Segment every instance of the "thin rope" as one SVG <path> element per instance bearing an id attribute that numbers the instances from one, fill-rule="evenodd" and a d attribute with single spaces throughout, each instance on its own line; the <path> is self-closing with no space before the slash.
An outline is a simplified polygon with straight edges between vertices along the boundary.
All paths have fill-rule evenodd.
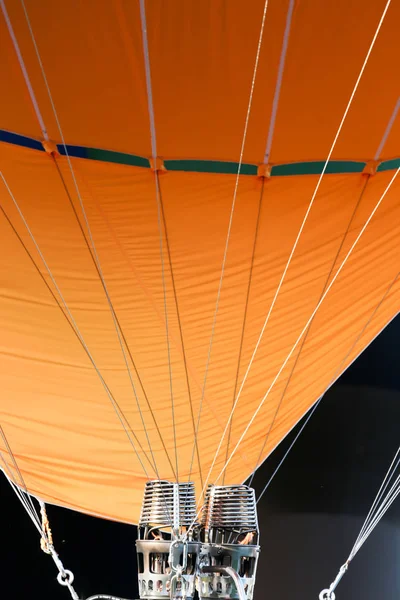
<path id="1" fill-rule="evenodd" d="M 117 321 L 104 279 L 90 227 L 82 199 L 76 177 L 68 151 L 63 133 L 46 75 L 39 51 L 24 1 L 25 0 L 21 0 L 25 16 L 40 67 L 54 115 L 67 159 L 73 182 L 88 232 L 93 253 L 92 258 L 96 259 L 99 274 L 113 318 L 114 323 L 125 362 L 126 360 L 125 350 L 121 340 L 120 333 L 124 338 L 124 334 Z M 144 453 L 151 466 L 155 471 L 158 478 L 160 481 L 156 464 L 152 465 L 146 453 Z M 136 370 L 128 344 L 126 344 L 130 356 Z M 131 378 L 129 366 L 126 361 L 129 377 Z M 144 469 L 148 479 L 150 479 L 146 469 Z M 165 449 L 165 445 L 160 433 L 162 443 Z M 154 420 L 158 432 L 159 430 L 155 419 Z M 141 381 L 140 381 L 143 391 L 145 390 Z M 141 459 L 137 453 L 138 457 L 143 467 Z M 149 405 L 146 393 L 145 395 L 146 399 Z M 121 422 L 120 414 L 117 414 Z M 150 413 L 153 415 L 151 408 Z M 170 462 L 172 470 L 174 470 Z M 133 441 L 129 438 L 131 443 Z M 167 452 L 168 461 L 169 456 Z M 138 442 L 141 448 L 141 444 Z M 74 209 L 72 201 L 71 202 Z"/>
<path id="2" fill-rule="evenodd" d="M 277 115 L 284 70 L 286 57 L 289 41 L 294 5 L 294 0 L 290 0 L 288 8 L 281 52 L 279 63 L 277 78 L 274 95 L 271 115 L 264 157 L 264 164 L 268 163 L 270 156 L 274 134 Z"/>
<path id="3" fill-rule="evenodd" d="M 400 475 L 398 475 L 385 497 L 381 499 L 400 463 L 400 446 L 399 446 L 382 483 L 374 500 L 354 545 L 346 561 L 339 571 L 335 579 L 328 588 L 322 591 L 318 597 L 322 600 L 334 600 L 335 596 L 334 591 L 344 574 L 348 569 L 349 565 L 378 524 L 389 509 L 400 493 Z"/>
<path id="4" fill-rule="evenodd" d="M 358 536 L 354 546 L 356 546 L 359 541 L 363 536 L 369 525 L 371 521 L 371 517 L 389 484 L 389 482 L 395 471 L 398 467 L 400 463 L 399 452 L 400 454 L 400 445 L 386 474 L 384 479 L 373 502 Z"/>
<path id="5" fill-rule="evenodd" d="M 40 270 L 8 216 L 1 204 L 0 209 L 29 256 L 35 267 L 52 295 L 56 300 L 59 307 L 78 338 L 98 376 L 110 400 L 119 420 L 138 459 L 147 477 L 149 477 L 146 467 L 145 467 L 133 441 L 129 433 L 128 427 L 140 447 L 140 443 L 130 426 L 123 412 L 118 403 L 112 394 L 101 373 L 85 341 L 73 316 L 46 260 L 10 188 L 2 172 L 0 172 L 0 175 L 6 188 L 35 247 L 54 286 L 61 300 L 61 305 L 60 303 L 49 285 Z M 143 448 L 141 448 L 151 467 L 152 465 Z"/>
<path id="6" fill-rule="evenodd" d="M 227 234 L 222 262 L 221 271 L 214 314 L 205 370 L 196 428 L 196 438 L 198 435 L 200 424 L 202 409 L 206 386 L 212 349 L 221 293 L 226 263 L 236 201 L 243 158 L 253 98 L 256 78 L 258 68 L 265 25 L 267 9 L 269 0 L 265 0 L 260 32 L 257 48 L 255 63 L 251 85 L 249 100 L 246 116 L 243 136 L 240 153 L 230 214 Z M 203 486 L 201 496 L 204 495 L 204 491 L 208 482 L 209 475 Z M 193 462 L 194 448 L 193 448 L 191 461 Z"/>
<path id="7" fill-rule="evenodd" d="M 172 366 L 169 330 L 169 321 L 167 301 L 167 295 L 165 275 L 163 239 L 161 193 L 157 165 L 157 151 L 156 132 L 151 75 L 151 71 L 147 32 L 147 25 L 145 4 L 144 0 L 140 0 L 140 11 L 142 31 L 142 40 L 144 56 L 146 85 L 150 126 L 150 134 L 152 155 L 155 180 L 155 184 L 157 211 L 157 219 L 159 235 L 159 241 L 163 292 L 164 312 L 166 331 L 167 354 L 169 375 L 169 382 L 171 402 L 172 419 L 176 469 L 175 476 L 177 483 L 179 478 L 178 462 L 177 439 L 175 417 L 175 406 L 173 388 Z"/>
<path id="8" fill-rule="evenodd" d="M 157 215 L 159 234 L 160 255 L 161 261 L 162 282 L 163 286 L 164 315 L 165 319 L 166 329 L 167 356 L 168 360 L 169 380 L 172 416 L 173 434 L 175 455 L 176 469 L 175 477 L 178 484 L 179 476 L 178 461 L 177 438 L 175 415 L 175 405 L 173 387 L 172 369 L 169 330 L 169 321 L 167 301 L 167 294 L 165 278 L 164 252 L 163 247 L 163 236 L 161 216 L 160 187 L 158 173 L 156 169 L 155 174 L 156 189 L 157 205 Z"/>
<path id="9" fill-rule="evenodd" d="M 292 348 L 272 382 L 241 436 L 236 445 L 227 462 L 221 471 L 216 481 L 218 481 L 234 455 L 240 444 L 250 428 L 268 396 L 302 338 L 312 320 L 319 309 L 323 301 L 341 272 L 351 254 L 382 202 L 397 176 L 400 170 L 400 166 L 395 172 L 385 190 L 378 201 L 351 247 L 345 257 L 324 293 L 320 301 L 315 308 Z"/>
<path id="10" fill-rule="evenodd" d="M 398 272 L 381 299 L 374 309 L 361 331 L 341 362 L 324 393 L 319 398 L 310 411 L 305 421 L 286 452 L 264 487 L 257 500 L 258 503 L 268 488 L 290 452 L 302 433 L 328 391 L 336 381 L 342 372 L 342 368 L 345 366 L 348 359 L 364 334 L 369 325 L 384 302 L 400 275 L 400 272 Z M 251 481 L 247 484 L 251 486 Z"/>
<path id="11" fill-rule="evenodd" d="M 265 492 L 268 488 L 274 478 L 290 452 L 293 447 L 303 431 L 319 405 L 323 397 L 322 395 L 315 404 L 310 411 L 308 416 L 301 428 L 281 460 L 268 481 L 258 498 L 256 504 L 260 501 Z M 251 480 L 247 485 L 251 486 L 252 482 Z"/>
<path id="12" fill-rule="evenodd" d="M 354 557 L 359 548 L 362 546 L 374 527 L 373 523 L 377 523 L 380 519 L 379 515 L 382 513 L 382 517 L 385 511 L 385 506 L 388 506 L 388 502 L 393 495 L 400 481 L 400 474 L 396 479 L 380 506 L 379 503 L 389 485 L 389 483 L 400 464 L 400 446 L 399 446 L 373 502 L 350 554 L 350 560 Z"/>
<path id="13" fill-rule="evenodd" d="M 387 495 L 382 503 L 380 510 L 376 514 L 375 518 L 373 519 L 351 554 L 349 560 L 352 560 L 361 548 L 377 525 L 386 513 L 398 496 L 400 492 L 400 477 L 399 475 L 394 484 Z"/>
<path id="14" fill-rule="evenodd" d="M 0 457 L 4 465 L 3 473 L 25 510 L 40 534 L 42 533 L 39 518 L 35 508 L 29 495 L 20 489 L 15 480 L 15 478 L 1 450 L 0 451 Z M 32 504 L 34 508 L 32 511 Z"/>
<path id="15" fill-rule="evenodd" d="M 153 463 L 152 465 L 154 470 L 157 471 L 156 463 L 144 418 L 133 378 L 129 366 L 125 352 L 124 345 L 128 348 L 127 342 L 107 289 L 102 273 L 90 246 L 76 210 L 73 201 L 58 163 L 54 155 L 51 155 L 62 183 L 77 222 L 89 252 L 107 299 L 120 345 L 134 395 L 149 448 Z M 137 370 L 136 365 L 131 355 L 131 359 L 136 373 L 137 375 Z"/>
<path id="16" fill-rule="evenodd" d="M 96 371 L 99 377 L 101 382 L 107 393 L 112 399 L 113 402 L 124 418 L 130 431 L 137 441 L 140 448 L 144 455 L 146 454 L 135 434 L 124 416 L 123 412 L 104 379 L 94 363 L 92 358 L 86 347 L 75 328 L 73 323 L 69 319 L 60 302 L 47 281 L 43 275 L 35 261 L 21 237 L 2 206 L 0 204 L 0 209 L 12 230 L 25 251 L 33 266 L 36 270 L 39 276 L 53 298 L 65 319 L 84 350 Z M 145 468 L 139 456 L 138 457 L 143 469 L 146 472 Z"/>
<path id="17" fill-rule="evenodd" d="M 4 457 L 2 452 L 0 450 L 0 456 L 6 470 L 3 470 L 4 475 L 9 483 L 14 492 L 36 528 L 41 536 L 43 535 L 39 519 L 30 507 L 30 505 L 24 493 L 18 486 L 15 481 Z M 6 471 L 9 473 L 7 475 Z"/>
<path id="18" fill-rule="evenodd" d="M 72 572 L 64 568 L 63 564 L 55 550 L 52 541 L 50 528 L 47 529 L 42 526 L 28 490 L 26 484 L 4 432 L 0 425 L 1 434 L 6 444 L 9 453 L 12 458 L 21 479 L 21 483 L 26 491 L 26 499 L 24 493 L 19 488 L 11 472 L 8 467 L 7 462 L 4 458 L 3 454 L 0 450 L 0 456 L 7 470 L 11 475 L 11 480 L 4 471 L 4 473 L 12 488 L 31 519 L 40 536 L 42 550 L 44 544 L 46 553 L 50 554 L 59 571 L 57 579 L 60 585 L 67 587 L 73 600 L 80 600 L 72 585 L 74 577 Z M 40 502 L 41 506 L 44 506 L 44 503 Z M 29 506 L 28 499 L 30 503 Z"/>
<path id="19" fill-rule="evenodd" d="M 156 161 L 157 157 L 157 151 L 156 132 L 153 97 L 151 78 L 151 73 L 149 51 L 147 31 L 147 20 L 146 15 L 145 0 L 140 0 L 140 12 L 142 32 L 142 41 L 144 56 L 144 60 L 146 83 L 150 131 L 151 149 L 153 160 Z M 154 168 L 157 166 L 154 162 Z"/>
<path id="20" fill-rule="evenodd" d="M 258 204 L 255 232 L 253 244 L 252 254 L 250 262 L 249 276 L 246 295 L 244 312 L 239 349 L 237 367 L 233 393 L 232 406 L 233 406 L 236 396 L 243 348 L 244 342 L 245 331 L 247 320 L 250 294 L 255 256 L 257 242 L 259 230 L 260 221 L 265 185 L 265 178 L 262 178 L 261 191 Z M 226 453 L 226 461 L 229 455 L 229 450 L 233 421 L 232 417 L 228 433 Z M 225 471 L 222 484 L 224 485 L 226 472 Z"/>
<path id="21" fill-rule="evenodd" d="M 359 535 L 350 555 L 351 560 L 362 546 L 386 512 L 398 494 L 398 490 L 400 489 L 400 476 L 398 476 L 376 512 L 371 514 L 375 515 L 367 521 L 363 530 Z"/>
<path id="22" fill-rule="evenodd" d="M 146 393 L 135 364 L 133 358 L 122 329 L 119 323 L 114 310 L 102 272 L 100 263 L 89 223 L 84 206 L 75 174 L 70 158 L 61 126 L 41 58 L 24 0 L 21 1 L 30 33 L 40 67 L 59 132 L 65 152 L 74 185 L 88 232 L 92 251 L 91 254 L 95 260 L 101 282 L 102 283 L 113 319 L 121 349 L 131 382 L 133 384 L 129 367 L 126 357 L 124 346 L 122 342 L 120 333 L 124 339 L 125 344 L 139 380 L 148 406 L 164 449 L 171 466 L 172 471 L 174 471 L 172 464 L 159 428 Z M 159 479 L 158 471 L 154 455 L 150 443 L 149 447 L 155 464 L 151 465 Z M 71 203 L 74 209 L 73 203 L 71 198 Z M 145 454 L 147 460 L 149 460 L 146 453 Z M 86 236 L 84 235 L 85 240 L 87 244 Z M 147 431 L 145 428 L 147 438 Z M 79 225 L 80 221 L 78 217 Z"/>
<path id="23" fill-rule="evenodd" d="M 364 185 L 349 222 L 348 226 L 336 255 L 329 274 L 327 278 L 328 282 L 350 228 L 352 222 L 356 213 L 370 179 L 370 175 L 368 174 Z M 286 458 L 288 454 L 317 408 L 319 404 L 326 392 L 324 393 L 315 404 L 306 420 L 276 469 L 270 479 L 267 483 L 261 495 L 265 492 L 274 477 Z M 399 98 L 377 149 L 374 159 L 378 159 L 384 147 L 400 106 L 400 98 Z M 285 394 L 300 357 L 304 345 L 311 327 L 311 324 L 304 337 L 284 390 L 283 395 Z M 253 472 L 248 485 L 251 486 L 253 479 L 268 439 L 266 439 L 257 461 L 257 465 Z M 389 287 L 386 293 L 388 293 L 398 277 L 397 275 Z M 382 300 L 387 296 L 385 294 Z M 332 385 L 332 381 L 328 388 Z M 375 310 L 372 314 L 374 316 Z M 326 283 L 323 290 L 324 291 Z"/>
<path id="24" fill-rule="evenodd" d="M 304 228 L 322 180 L 340 134 L 354 97 L 367 64 L 387 11 L 392 0 L 388 0 L 364 61 L 347 105 L 326 160 L 304 217 L 279 283 L 261 331 L 238 393 L 237 397 L 221 439 L 217 452 L 210 467 L 206 481 L 207 483 L 213 469 L 229 424 L 235 410 L 259 346 L 270 317 L 286 275 L 288 269 Z"/>
<path id="25" fill-rule="evenodd" d="M 40 525 L 39 516 L 33 503 L 26 486 L 25 481 L 19 468 L 14 455 L 8 442 L 3 429 L 0 424 L 0 432 L 7 449 L 7 451 L 13 462 L 15 468 L 18 473 L 24 491 L 20 489 L 12 472 L 10 467 L 5 459 L 1 449 L 0 452 L 0 456 L 3 462 L 5 471 L 3 470 L 5 476 L 36 527 L 40 530 Z"/>
<path id="26" fill-rule="evenodd" d="M 45 503 L 39 500 L 40 509 L 42 520 L 41 524 L 42 526 L 42 530 L 44 534 L 41 538 L 41 548 L 44 553 L 51 554 L 51 552 L 49 549 L 49 545 L 53 545 L 52 531 L 51 530 L 47 513 Z"/>
<path id="27" fill-rule="evenodd" d="M 264 450 L 266 446 L 275 422 L 283 402 L 286 393 L 293 376 L 306 341 L 310 332 L 314 320 L 313 318 L 302 340 L 299 351 L 296 356 L 294 363 L 284 388 L 280 399 L 277 405 L 274 415 L 267 432 L 254 469 L 253 471 L 248 485 L 251 486 L 257 469 L 260 463 Z M 349 221 L 336 253 L 320 295 L 318 301 L 320 300 L 327 286 L 341 252 L 349 231 L 370 179 L 370 175 L 366 175 L 364 183 L 356 202 Z"/>
<path id="28" fill-rule="evenodd" d="M 395 482 L 390 491 L 386 497 L 375 517 L 371 522 L 368 528 L 361 539 L 357 545 L 355 549 L 352 558 L 358 552 L 369 536 L 386 513 L 398 496 L 400 492 L 400 476 L 398 476 Z"/>
<path id="29" fill-rule="evenodd" d="M 152 459 L 152 467 L 159 480 L 158 470 L 148 431 L 136 389 L 127 360 L 124 349 L 124 343 L 126 348 L 143 393 L 152 418 L 169 462 L 172 470 L 174 470 L 155 416 L 150 404 L 148 397 L 138 370 L 125 335 L 120 323 L 107 289 L 99 267 L 94 257 L 71 196 L 60 168 L 55 156 L 52 156 L 58 173 L 70 203 L 73 212 L 89 252 L 106 296 L 108 299 L 109 307 L 113 317 L 114 323 L 119 340 L 128 374 L 129 374 L 131 384 L 145 434 L 147 442 Z"/>
<path id="30" fill-rule="evenodd" d="M 39 522 L 39 517 L 36 511 L 36 509 L 29 494 L 24 478 L 15 457 L 4 431 L 3 427 L 0 424 L 0 434 L 3 440 L 10 457 L 14 465 L 14 467 L 18 474 L 21 484 L 25 491 L 28 497 L 28 501 L 34 514 Z"/>
<path id="31" fill-rule="evenodd" d="M 189 377 L 186 353 L 184 342 L 183 332 L 176 287 L 174 273 L 172 265 L 172 259 L 166 220 L 162 193 L 161 188 L 161 182 L 159 182 L 160 201 L 161 213 L 165 237 L 167 253 L 168 258 L 175 305 L 182 350 L 186 384 L 188 392 L 189 403 L 194 437 L 194 443 L 196 448 L 196 452 L 199 470 L 201 485 L 203 485 L 203 480 L 199 449 L 196 433 L 194 413 L 191 391 Z M 191 464 L 188 477 L 188 481 L 190 481 L 192 472 L 192 466 Z"/>
<path id="32" fill-rule="evenodd" d="M 388 123 L 380 143 L 378 148 L 375 154 L 374 159 L 376 162 L 380 157 L 389 135 L 392 129 L 393 125 L 395 121 L 400 108 L 400 96 L 397 100 L 395 107 L 391 116 Z"/>
<path id="33" fill-rule="evenodd" d="M 142 420 L 144 424 L 144 417 L 140 407 L 140 403 L 137 394 L 136 389 L 125 351 L 125 345 L 137 375 L 138 377 L 138 372 L 125 336 L 116 315 L 106 283 L 103 274 L 95 243 L 73 166 L 68 151 L 65 139 L 50 88 L 36 40 L 25 4 L 24 0 L 20 0 L 22 5 L 32 41 L 34 46 L 36 55 L 42 74 L 57 126 L 62 142 L 75 189 L 87 230 L 90 242 L 89 244 L 80 222 L 79 217 L 75 214 L 93 260 L 103 288 L 111 314 L 130 382 Z M 155 458 L 151 446 L 146 426 L 144 425 L 145 434 L 149 445 L 149 449 L 155 463 Z M 160 434 L 158 426 L 151 409 L 151 413 L 158 432 Z M 71 197 L 70 201 L 75 213 L 76 212 Z M 68 194 L 68 189 L 63 179 L 64 186 Z M 144 392 L 143 382 L 140 380 L 141 386 Z M 146 393 L 145 394 L 148 407 L 149 403 Z M 161 437 L 161 441 L 165 449 L 165 445 Z M 57 166 L 57 162 L 53 156 L 54 161 Z M 58 169 L 59 173 L 61 177 L 61 171 Z"/>
<path id="34" fill-rule="evenodd" d="M 0 205 L 0 209 L 17 238 L 21 244 L 43 282 L 52 296 L 64 317 L 83 348 L 96 372 L 110 400 L 120 422 L 147 478 L 150 479 L 148 472 L 142 460 L 130 435 L 131 432 L 140 449 L 148 461 L 151 467 L 154 468 L 146 453 L 132 428 L 130 426 L 122 410 L 103 377 L 95 362 L 71 313 L 52 273 L 46 262 L 36 241 L 19 207 L 3 174 L 0 171 L 0 175 L 20 215 L 35 246 L 56 289 L 60 296 L 62 304 L 60 302 L 40 270 L 21 237 L 8 216 L 3 206 Z"/>
<path id="35" fill-rule="evenodd" d="M 42 115 L 40 111 L 36 96 L 33 89 L 19 45 L 10 19 L 6 7 L 4 0 L 0 0 L 0 5 L 2 9 L 8 30 L 13 43 L 18 60 L 28 91 L 41 131 L 45 140 L 48 142 L 49 138 Z"/>
<path id="36" fill-rule="evenodd" d="M 283 272 L 262 328 L 257 342 L 240 387 L 235 403 L 228 421 L 229 422 L 235 410 L 252 365 L 271 315 L 287 273 L 299 241 L 318 192 L 324 175 L 349 111 L 360 82 L 385 16 L 391 1 L 392 0 L 388 0 L 386 7 L 381 18 L 374 36 L 359 74 L 332 144 L 323 168 L 314 191 L 293 246 Z M 220 445 L 219 448 L 211 466 L 208 477 L 211 473 L 214 467 L 220 449 Z M 221 445 L 226 433 L 226 428 L 221 439 Z"/>
<path id="37" fill-rule="evenodd" d="M 58 583 L 63 586 L 68 588 L 73 599 L 74 600 L 80 600 L 72 584 L 74 580 L 74 576 L 72 572 L 65 568 L 56 551 L 52 541 L 52 536 L 50 527 L 47 516 L 45 504 L 42 500 L 38 500 L 41 509 L 42 517 L 42 529 L 45 533 L 41 538 L 41 548 L 45 553 L 50 555 L 59 570 L 59 574 L 57 578 Z"/>

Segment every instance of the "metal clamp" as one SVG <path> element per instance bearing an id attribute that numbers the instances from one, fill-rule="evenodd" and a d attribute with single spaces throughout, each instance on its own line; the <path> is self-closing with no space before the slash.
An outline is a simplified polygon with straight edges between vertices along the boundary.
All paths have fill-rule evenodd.
<path id="1" fill-rule="evenodd" d="M 172 570 L 177 573 L 179 571 L 183 571 L 187 569 L 188 546 L 187 541 L 180 540 L 176 540 L 171 543 L 168 561 L 170 565 Z M 180 549 L 181 544 L 183 549 L 182 556 L 182 565 L 179 563 Z"/>
<path id="2" fill-rule="evenodd" d="M 185 599 L 187 595 L 187 587 L 185 579 L 183 578 L 181 573 L 177 573 L 171 578 L 170 597 L 172 599 L 176 598 L 176 592 L 178 591 L 177 587 L 178 581 L 181 585 L 180 594 L 184 600 Z"/>
<path id="3" fill-rule="evenodd" d="M 74 574 L 69 570 L 64 568 L 63 572 L 60 571 L 57 576 L 57 580 L 60 585 L 66 587 L 73 584 L 74 578 Z"/>
<path id="4" fill-rule="evenodd" d="M 331 584 L 329 588 L 322 590 L 319 595 L 319 600 L 335 600 L 336 597 L 334 591 L 344 575 L 348 571 L 349 562 L 347 562 L 341 566 L 338 574 L 335 579 Z"/>
<path id="5" fill-rule="evenodd" d="M 327 588 L 323 590 L 322 590 L 319 595 L 319 600 L 335 600 L 336 597 L 334 592 Z"/>
<path id="6" fill-rule="evenodd" d="M 186 540 L 177 539 L 171 543 L 168 561 L 174 574 L 171 578 L 170 597 L 172 599 L 176 597 L 176 593 L 178 590 L 178 583 L 180 583 L 180 594 L 183 599 L 186 598 L 187 592 L 187 588 L 184 572 L 187 568 L 188 545 Z M 180 564 L 180 548 L 182 545 L 182 564 Z"/>

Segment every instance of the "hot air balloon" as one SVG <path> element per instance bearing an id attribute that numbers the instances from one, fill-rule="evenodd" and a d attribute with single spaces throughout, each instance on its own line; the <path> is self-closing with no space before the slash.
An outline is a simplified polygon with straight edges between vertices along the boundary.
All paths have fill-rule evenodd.
<path id="1" fill-rule="evenodd" d="M 0 422 L 7 440 L 0 443 L 5 468 L 17 477 L 16 462 L 28 492 L 44 501 L 103 518 L 138 524 L 145 484 L 149 481 L 194 482 L 199 504 L 209 484 L 229 486 L 243 484 L 317 400 L 399 311 L 400 207 L 400 82 L 398 74 L 400 5 L 396 2 L 265 0 L 86 1 L 0 0 L 0 39 L 2 92 L 0 96 L 0 331 Z"/>

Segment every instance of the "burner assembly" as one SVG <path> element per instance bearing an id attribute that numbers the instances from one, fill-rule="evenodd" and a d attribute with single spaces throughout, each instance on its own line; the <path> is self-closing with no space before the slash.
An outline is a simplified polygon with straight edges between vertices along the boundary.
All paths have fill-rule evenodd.
<path id="1" fill-rule="evenodd" d="M 194 597 L 195 587 L 196 569 L 200 546 L 199 542 L 194 540 L 195 529 L 189 529 L 196 519 L 196 505 L 194 483 L 171 483 L 167 481 L 156 480 L 146 483 L 139 525 L 139 538 L 136 543 L 138 563 L 139 591 L 142 599 L 171 598 L 183 598 L 190 600 Z"/>
<path id="2" fill-rule="evenodd" d="M 253 489 L 243 485 L 223 486 L 208 486 L 203 507 L 198 521 L 194 486 L 193 482 L 179 483 L 158 480 L 146 483 L 136 543 L 140 599 L 155 600 L 161 598 L 192 600 L 200 598 L 251 600 L 253 596 L 258 558 L 260 550 L 255 494 Z"/>

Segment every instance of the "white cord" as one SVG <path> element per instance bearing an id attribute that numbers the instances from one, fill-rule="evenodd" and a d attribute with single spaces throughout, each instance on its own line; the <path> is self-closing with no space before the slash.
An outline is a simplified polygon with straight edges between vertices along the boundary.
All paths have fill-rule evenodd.
<path id="1" fill-rule="evenodd" d="M 209 368 L 218 312 L 223 280 L 224 276 L 232 225 L 238 190 L 240 175 L 248 129 L 256 79 L 265 25 L 268 4 L 268 0 L 265 2 L 257 49 L 248 105 L 246 116 L 241 148 L 231 208 L 222 264 L 216 302 L 214 313 L 204 376 L 195 435 L 197 437 L 199 429 L 203 402 L 204 398 Z M 200 498 L 204 495 L 211 471 L 210 469 L 201 493 Z M 191 463 L 193 464 L 195 448 L 195 444 L 193 447 Z M 222 436 L 225 436 L 229 422 L 229 420 Z M 217 451 L 219 454 L 220 445 Z"/>
<path id="2" fill-rule="evenodd" d="M 358 536 L 354 545 L 354 549 L 355 548 L 367 529 L 372 519 L 375 509 L 382 497 L 389 484 L 389 482 L 393 475 L 400 462 L 399 453 L 400 455 L 400 445 L 387 472 L 383 481 L 373 502 Z"/>
<path id="3" fill-rule="evenodd" d="M 161 191 L 157 168 L 157 144 L 155 119 L 152 88 L 150 58 L 149 54 L 145 0 L 140 0 L 140 10 L 142 33 L 142 41 L 144 57 L 148 106 L 150 129 L 150 134 L 152 155 L 155 180 L 155 186 L 157 210 L 157 220 L 159 236 L 159 243 L 163 292 L 164 313 L 166 332 L 167 354 L 169 374 L 169 383 L 171 403 L 173 432 L 176 468 L 175 477 L 178 484 L 179 474 L 177 440 L 175 416 L 175 403 L 173 389 L 172 366 L 169 327 L 169 321 L 165 273 L 163 239 L 162 214 L 163 213 L 162 206 Z"/>
<path id="4" fill-rule="evenodd" d="M 370 518 L 369 524 L 366 529 L 363 525 L 364 533 L 362 537 L 358 536 L 357 540 L 345 564 L 340 569 L 334 581 L 328 589 L 322 590 L 319 596 L 320 600 L 335 600 L 335 595 L 334 591 L 344 574 L 347 570 L 350 563 L 384 515 L 393 503 L 400 493 L 400 474 L 388 493 L 385 497 L 380 507 L 376 512 L 374 518 Z"/>
<path id="5" fill-rule="evenodd" d="M 267 391 L 253 415 L 238 441 L 235 447 L 225 465 L 216 480 L 217 481 L 226 469 L 239 446 L 255 419 L 262 407 L 269 394 L 296 348 L 305 332 L 318 311 L 320 307 L 342 270 L 351 254 L 382 202 L 397 176 L 400 170 L 400 166 L 395 172 L 388 185 L 373 209 L 364 225 L 349 250 L 334 276 L 311 315 L 281 367 L 269 387 Z"/>
<path id="6" fill-rule="evenodd" d="M 48 552 L 51 556 L 57 567 L 59 572 L 57 579 L 58 583 L 64 587 L 67 587 L 73 600 L 79 600 L 79 597 L 72 585 L 74 578 L 73 573 L 69 570 L 64 568 L 63 564 L 55 550 L 54 546 L 50 543 L 45 531 L 43 529 L 37 514 L 30 507 L 24 492 L 19 488 L 14 479 L 14 482 L 4 470 L 4 474 L 21 503 L 37 530 L 40 536 L 44 541 Z M 7 471 L 11 474 L 8 466 L 1 451 L 0 452 L 0 456 Z M 33 507 L 32 499 L 27 491 L 26 493 Z M 25 488 L 25 482 L 23 482 Z"/>
<path id="7" fill-rule="evenodd" d="M 314 318 L 320 307 L 342 270 L 357 244 L 382 202 L 400 171 L 400 166 L 395 172 L 391 179 L 358 235 L 347 253 L 345 257 L 312 313 L 292 348 L 272 382 L 238 441 L 230 456 L 214 482 L 218 481 L 226 469 L 262 407 L 269 394 L 296 348 L 311 322 Z M 187 533 L 190 531 L 201 511 L 200 509 L 189 528 Z"/>
<path id="8" fill-rule="evenodd" d="M 0 424 L 0 434 L 4 442 L 7 451 L 14 465 L 15 470 L 18 474 L 21 484 L 24 488 L 26 495 L 25 501 L 29 504 L 29 510 L 34 514 L 35 518 L 39 521 L 39 517 L 37 513 L 36 509 L 30 496 L 27 488 L 21 471 L 19 467 L 4 431 L 3 427 Z M 11 471 L 8 466 L 2 455 L 3 461 L 11 478 L 15 481 Z"/>
<path id="9" fill-rule="evenodd" d="M 400 446 L 399 446 L 373 502 L 357 538 L 345 564 L 347 569 L 350 563 L 366 541 L 400 493 L 400 475 L 398 475 L 384 497 L 384 494 L 388 487 L 389 483 L 400 464 Z M 335 596 L 334 591 L 344 573 L 342 573 L 343 568 L 342 566 L 335 580 L 328 589 L 323 590 L 320 594 L 320 600 L 335 600 Z"/>
<path id="10" fill-rule="evenodd" d="M 26 497 L 25 498 L 25 494 L 12 479 L 12 474 L 3 455 L 0 450 L 0 456 L 4 465 L 5 469 L 3 471 L 4 475 L 30 518 L 41 536 L 43 536 L 43 534 L 39 518 L 37 514 L 32 510 Z"/>
<path id="11" fill-rule="evenodd" d="M 296 249 L 318 192 L 323 178 L 340 134 L 358 88 L 361 79 L 364 72 L 391 1 L 392 0 L 388 0 L 363 63 L 344 113 L 339 125 L 323 168 L 316 185 L 306 212 L 288 259 L 272 301 L 258 339 L 244 376 L 230 414 L 208 474 L 202 494 L 203 493 L 212 471 L 219 453 L 228 428 L 231 421 L 249 373 L 271 315 Z"/>
<path id="12" fill-rule="evenodd" d="M 365 542 L 383 516 L 396 498 L 400 491 L 400 475 L 399 475 L 383 500 L 379 508 L 371 516 L 367 525 L 364 529 L 362 535 L 359 535 L 355 544 L 349 556 L 349 560 L 353 559 L 356 554 Z"/>
<path id="13" fill-rule="evenodd" d="M 257 504 L 259 502 L 266 491 L 285 460 L 298 439 L 318 407 L 327 392 L 339 376 L 343 367 L 355 348 L 379 309 L 385 300 L 394 285 L 400 276 L 400 272 L 398 272 L 387 289 L 379 302 L 374 309 L 357 337 L 344 357 L 326 389 L 323 395 L 319 398 L 310 411 L 308 416 L 286 452 L 271 476 L 265 485 L 257 500 Z M 256 474 L 253 470 L 252 477 Z"/>
<path id="14" fill-rule="evenodd" d="M 59 296 L 76 334 L 97 373 L 102 384 L 111 402 L 119 420 L 138 459 L 147 477 L 149 476 L 140 456 L 132 439 L 129 432 L 129 423 L 113 397 L 89 349 L 71 312 L 63 295 L 51 270 L 28 223 L 25 218 L 23 213 L 11 189 L 2 172 L 0 170 L 0 176 L 27 231 L 39 255 L 50 278 Z M 136 437 L 133 431 L 133 435 Z"/>
<path id="15" fill-rule="evenodd" d="M 43 78 L 54 116 L 65 152 L 72 179 L 89 237 L 90 245 L 88 245 L 98 272 L 110 311 L 125 365 L 131 386 L 141 419 L 152 459 L 154 464 L 146 457 L 154 471 L 157 473 L 157 469 L 154 454 L 151 445 L 140 404 L 138 395 L 126 352 L 123 337 L 122 330 L 119 324 L 103 274 L 92 232 L 78 184 L 74 169 L 69 154 L 61 125 L 50 88 L 34 33 L 32 27 L 27 9 L 24 0 L 21 0 L 21 2 L 32 41 Z M 148 479 L 150 478 L 146 470 L 144 471 Z M 115 406 L 113 402 L 114 410 Z"/>

